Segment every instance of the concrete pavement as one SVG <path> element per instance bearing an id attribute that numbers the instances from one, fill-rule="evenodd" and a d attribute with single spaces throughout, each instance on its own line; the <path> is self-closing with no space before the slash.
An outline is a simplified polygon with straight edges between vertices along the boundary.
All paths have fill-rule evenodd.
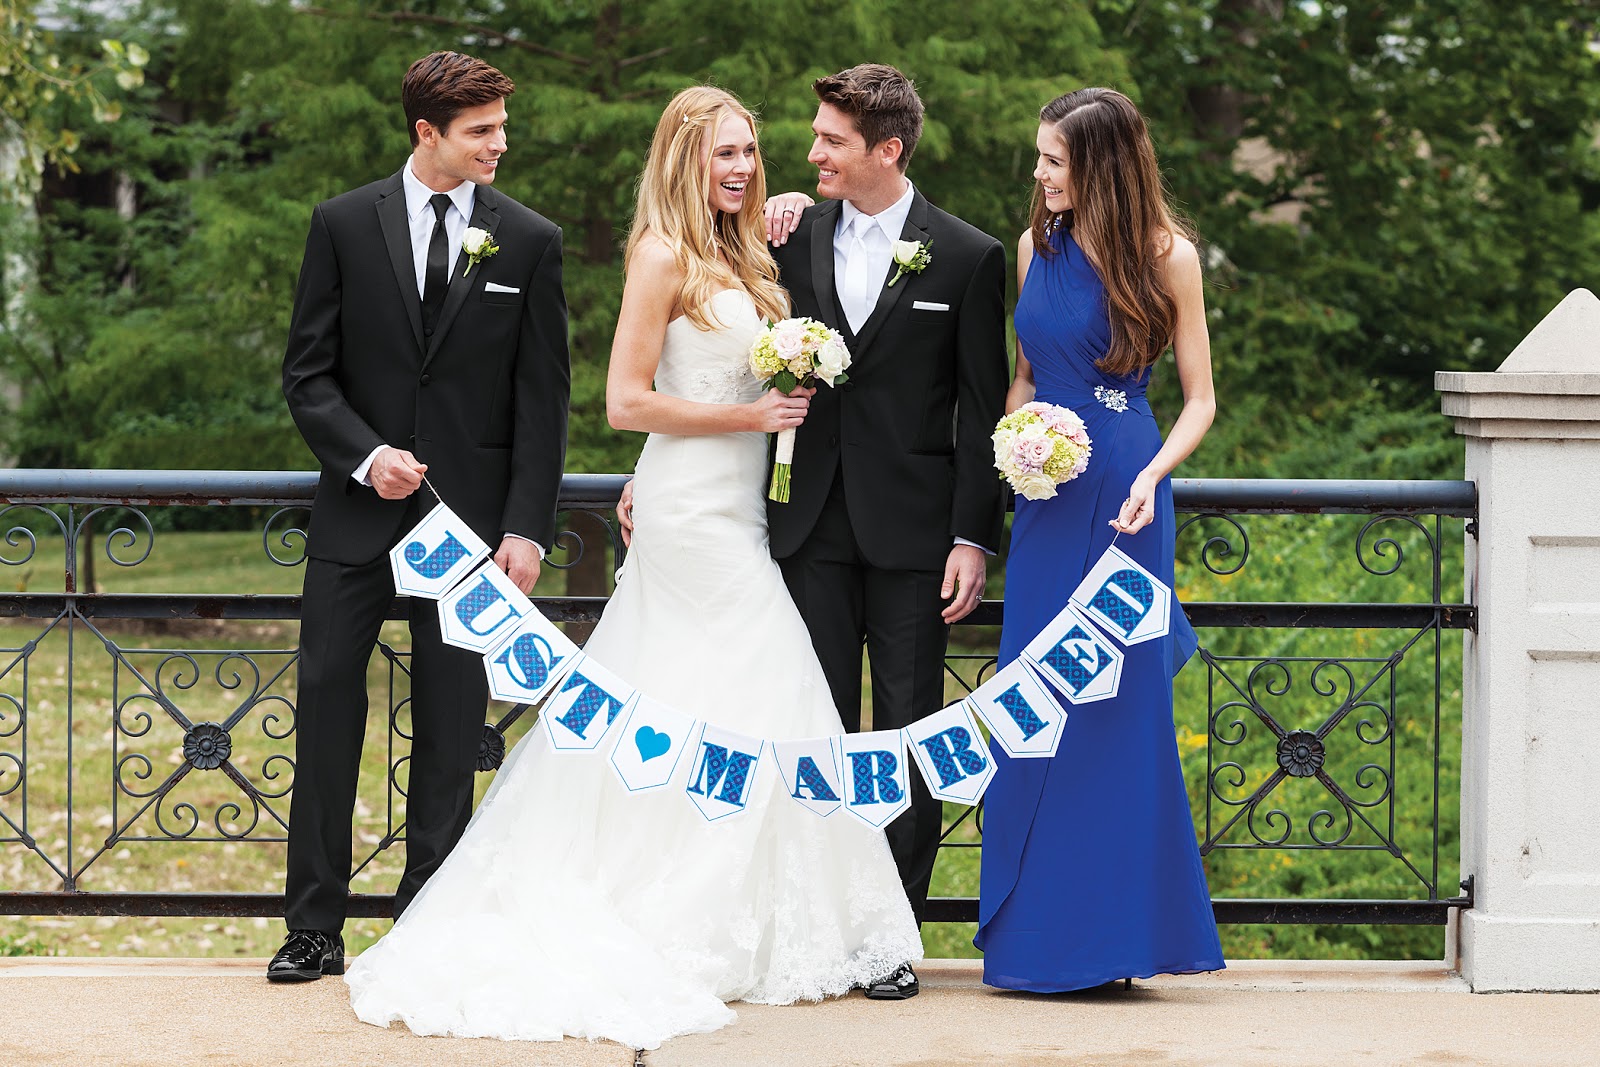
<path id="1" fill-rule="evenodd" d="M 859 995 L 787 1009 L 738 1004 L 739 1022 L 719 1033 L 682 1038 L 643 1055 L 618 1045 L 578 1041 L 544 1044 L 415 1037 L 403 1029 L 380 1030 L 353 1019 L 342 982 L 328 980 L 301 986 L 273 986 L 262 979 L 265 961 L 81 959 L 0 959 L 0 1063 L 44 1067 L 186 1067 L 190 1065 L 415 1065 L 657 1067 L 890 1067 L 1213 1065 L 1232 1067 L 1475 1065 L 1490 1067 L 1591 1067 L 1600 1063 L 1600 996 L 1541 994 L 1475 995 L 1438 964 L 1244 961 L 1217 975 L 1160 978 L 1137 983 L 1133 990 L 1054 997 L 1000 992 L 981 987 L 977 963 L 934 960 L 922 968 L 924 994 L 900 1005 L 869 1002 Z"/>

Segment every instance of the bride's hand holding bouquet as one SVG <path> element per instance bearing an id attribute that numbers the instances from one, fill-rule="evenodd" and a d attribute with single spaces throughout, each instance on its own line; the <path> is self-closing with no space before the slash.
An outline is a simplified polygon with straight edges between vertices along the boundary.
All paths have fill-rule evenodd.
<path id="1" fill-rule="evenodd" d="M 791 318 L 768 324 L 752 345 L 749 360 L 753 372 L 769 389 L 786 396 L 801 387 L 813 388 L 820 384 L 836 386 L 846 382 L 851 359 L 848 349 L 839 333 L 820 322 L 807 318 Z M 775 462 L 769 496 L 773 501 L 786 502 L 790 499 L 790 483 L 795 435 L 795 426 L 778 427 Z"/>

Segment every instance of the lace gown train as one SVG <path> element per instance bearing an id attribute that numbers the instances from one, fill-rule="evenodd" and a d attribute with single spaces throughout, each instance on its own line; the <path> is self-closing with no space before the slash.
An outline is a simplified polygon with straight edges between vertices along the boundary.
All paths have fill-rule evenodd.
<path id="1" fill-rule="evenodd" d="M 714 824 L 706 822 L 678 787 L 632 795 L 620 785 L 603 755 L 557 754 L 537 728 L 513 749 L 456 849 L 388 935 L 354 961 L 346 978 L 359 1018 L 381 1026 L 402 1020 L 416 1033 L 558 1041 L 567 1034 L 652 1049 L 673 1036 L 715 1030 L 736 1018 L 726 1001 L 783 1004 L 841 994 L 921 955 L 920 939 L 883 834 L 839 812 L 823 820 L 788 798 L 770 758 L 761 760 L 747 812 Z M 609 670 L 657 699 L 720 727 L 774 740 L 830 735 L 843 730 L 805 628 L 768 553 L 765 515 L 766 441 L 761 433 L 688 437 L 650 435 L 637 466 L 634 545 L 613 597 L 585 650 Z M 747 294 L 727 289 L 711 303 L 723 328 L 702 332 L 683 318 L 670 324 L 657 375 L 657 390 L 697 401 L 742 404 L 760 394 L 744 358 L 761 322 Z"/>

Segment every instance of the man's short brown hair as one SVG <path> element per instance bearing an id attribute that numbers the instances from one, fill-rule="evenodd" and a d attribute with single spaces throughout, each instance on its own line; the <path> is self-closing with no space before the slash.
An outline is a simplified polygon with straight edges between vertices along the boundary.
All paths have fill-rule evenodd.
<path id="1" fill-rule="evenodd" d="M 481 60 L 455 52 L 441 51 L 429 54 L 414 62 L 405 74 L 402 84 L 402 100 L 413 148 L 418 144 L 416 121 L 425 120 L 445 134 L 450 124 L 463 110 L 487 104 L 511 95 L 516 90 L 513 81 L 497 69 Z"/>
<path id="2" fill-rule="evenodd" d="M 849 115 L 870 149 L 892 138 L 898 138 L 903 144 L 898 166 L 904 171 L 922 132 L 924 107 L 911 80 L 894 67 L 880 64 L 862 64 L 814 81 L 813 88 L 820 100 Z"/>

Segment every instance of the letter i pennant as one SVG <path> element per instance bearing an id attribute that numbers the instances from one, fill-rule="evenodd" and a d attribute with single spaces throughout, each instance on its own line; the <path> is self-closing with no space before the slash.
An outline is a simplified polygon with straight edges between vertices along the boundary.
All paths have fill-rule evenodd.
<path id="1" fill-rule="evenodd" d="M 909 772 L 904 731 L 890 730 L 845 735 L 840 738 L 846 811 L 875 829 L 884 827 L 910 807 Z"/>
<path id="2" fill-rule="evenodd" d="M 987 726 L 994 740 L 1008 756 L 1015 758 L 1055 756 L 1067 713 L 1047 691 L 1023 658 L 1019 657 L 970 694 L 967 701 Z"/>

